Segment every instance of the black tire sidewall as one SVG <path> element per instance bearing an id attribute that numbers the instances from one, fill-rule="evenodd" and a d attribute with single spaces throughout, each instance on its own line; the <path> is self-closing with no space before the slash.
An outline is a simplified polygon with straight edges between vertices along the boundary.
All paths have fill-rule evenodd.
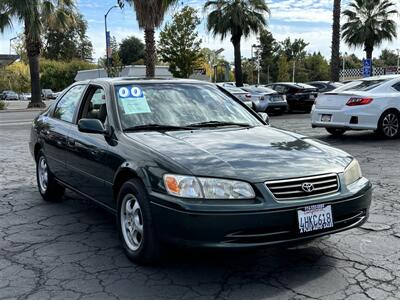
<path id="1" fill-rule="evenodd" d="M 123 184 L 118 194 L 117 209 L 117 227 L 119 236 L 125 252 L 129 259 L 138 264 L 150 264 L 156 262 L 159 257 L 159 244 L 157 240 L 153 224 L 149 200 L 146 192 L 140 180 L 136 179 L 131 179 Z M 122 230 L 121 221 L 121 213 L 123 198 L 129 193 L 134 195 L 139 203 L 142 212 L 143 222 L 143 238 L 142 243 L 137 250 L 134 251 L 129 248 L 125 241 Z"/>

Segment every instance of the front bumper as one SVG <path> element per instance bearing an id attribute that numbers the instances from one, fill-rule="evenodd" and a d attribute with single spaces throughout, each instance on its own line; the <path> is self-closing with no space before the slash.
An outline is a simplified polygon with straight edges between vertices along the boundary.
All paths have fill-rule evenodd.
<path id="1" fill-rule="evenodd" d="M 298 242 L 309 239 L 350 229 L 362 225 L 368 217 L 372 191 L 371 185 L 369 184 L 363 190 L 349 198 L 324 202 L 325 205 L 331 205 L 334 219 L 334 227 L 329 229 L 317 231 L 306 234 L 299 234 L 297 210 L 305 207 L 308 204 L 287 208 L 248 212 L 198 212 L 181 210 L 176 207 L 169 207 L 151 200 L 153 218 L 159 238 L 164 241 L 191 247 L 236 248 L 244 248 L 259 247 L 282 243 Z"/>

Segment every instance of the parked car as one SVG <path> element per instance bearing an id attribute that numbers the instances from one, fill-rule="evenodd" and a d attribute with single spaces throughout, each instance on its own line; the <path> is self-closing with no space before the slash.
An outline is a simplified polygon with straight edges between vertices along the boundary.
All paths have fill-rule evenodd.
<path id="1" fill-rule="evenodd" d="M 9 90 L 5 90 L 7 91 L 3 91 L 1 95 L 1 100 L 19 100 L 19 96 L 18 95 L 16 92 Z"/>
<path id="2" fill-rule="evenodd" d="M 259 86 L 250 86 L 241 88 L 245 91 L 250 93 L 253 104 L 253 106 L 257 112 L 264 112 L 281 114 L 286 111 L 288 106 L 286 100 L 285 96 L 280 94 L 273 90 L 265 87 Z"/>
<path id="3" fill-rule="evenodd" d="M 318 95 L 317 88 L 306 84 L 300 83 L 275 83 L 266 85 L 266 87 L 270 88 L 276 91 L 282 95 L 285 95 L 288 104 L 288 108 L 289 112 L 296 110 L 301 110 L 306 112 L 310 112 L 315 100 Z"/>
<path id="4" fill-rule="evenodd" d="M 330 133 L 334 135 L 339 135 L 343 134 L 348 130 L 373 130 L 388 138 L 397 138 L 400 134 L 400 75 L 387 75 L 385 76 L 372 77 L 352 82 L 334 91 L 319 95 L 317 99 L 311 115 L 313 127 L 324 127 Z"/>
<path id="5" fill-rule="evenodd" d="M 47 100 L 53 100 L 57 98 L 57 94 L 55 93 L 50 89 L 42 89 L 42 99 Z"/>
<path id="6" fill-rule="evenodd" d="M 319 93 L 322 93 L 329 92 L 344 85 L 344 84 L 339 82 L 321 81 L 316 81 L 312 82 L 308 82 L 307 84 L 313 86 L 317 88 Z"/>
<path id="7" fill-rule="evenodd" d="M 31 99 L 31 93 L 23 93 L 19 95 L 20 100 L 25 101 L 30 101 Z"/>
<path id="8" fill-rule="evenodd" d="M 249 107 L 253 108 L 253 103 L 251 98 L 252 98 L 250 93 L 243 90 L 239 88 L 229 85 L 225 85 L 227 84 L 221 86 L 222 88 L 236 97 Z"/>
<path id="9" fill-rule="evenodd" d="M 66 187 L 105 207 L 117 216 L 117 227 L 125 253 L 132 260 L 139 263 L 154 262 L 162 251 L 162 244 L 169 243 L 198 247 L 241 248 L 260 247 L 279 243 L 304 241 L 357 227 L 367 221 L 371 198 L 371 183 L 363 177 L 357 160 L 347 153 L 303 136 L 268 126 L 260 116 L 237 99 L 213 84 L 191 80 L 143 80 L 124 78 L 106 78 L 75 83 L 35 119 L 31 130 L 30 149 L 35 160 L 38 188 L 43 198 L 48 201 L 60 201 Z"/>

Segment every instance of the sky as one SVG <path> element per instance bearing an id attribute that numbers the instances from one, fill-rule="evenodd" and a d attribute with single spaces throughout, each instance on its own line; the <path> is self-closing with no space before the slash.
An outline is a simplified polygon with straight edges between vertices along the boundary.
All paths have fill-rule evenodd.
<path id="1" fill-rule="evenodd" d="M 288 37 L 293 38 L 302 38 L 308 43 L 307 52 L 320 51 L 328 60 L 330 56 L 332 13 L 333 0 L 266 0 L 272 14 L 268 18 L 268 28 L 277 40 L 281 41 Z M 84 16 L 88 23 L 88 35 L 94 45 L 94 56 L 96 60 L 101 56 L 105 55 L 104 16 L 105 12 L 116 3 L 116 0 L 77 0 L 77 7 Z M 222 48 L 226 50 L 221 54 L 229 61 L 233 61 L 233 47 L 229 38 L 223 41 L 219 38 L 214 38 L 206 31 L 206 14 L 202 8 L 205 1 L 195 0 L 180 0 L 178 4 L 171 8 L 164 22 L 170 21 L 170 15 L 177 11 L 185 5 L 189 5 L 198 9 L 202 22 L 199 28 L 199 34 L 203 41 L 203 46 L 214 50 Z M 107 18 L 108 28 L 119 42 L 128 36 L 133 35 L 143 40 L 143 32 L 139 29 L 132 7 L 126 4 L 123 10 L 116 8 L 111 11 Z M 15 22 L 13 28 L 5 30 L 4 34 L 0 34 L 0 53 L 9 53 L 9 39 L 14 37 L 22 31 L 22 25 Z M 242 42 L 242 57 L 251 57 L 251 45 L 256 44 L 257 38 L 254 34 Z M 380 50 L 386 48 L 394 50 L 400 48 L 400 39 L 390 43 L 384 42 L 381 47 L 374 52 L 374 56 L 379 56 Z M 357 54 L 360 58 L 364 56 L 362 49 L 350 49 L 342 43 L 340 51 Z M 342 7 L 345 8 L 350 0 L 342 0 Z M 398 6 L 400 9 L 400 0 L 394 0 Z M 400 27 L 398 30 L 400 38 Z"/>

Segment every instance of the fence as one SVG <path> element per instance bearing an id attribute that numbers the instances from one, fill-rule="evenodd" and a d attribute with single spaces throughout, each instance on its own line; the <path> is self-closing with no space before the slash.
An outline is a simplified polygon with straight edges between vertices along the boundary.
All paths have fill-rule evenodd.
<path id="1" fill-rule="evenodd" d="M 362 68 L 358 68 L 360 69 L 347 69 L 343 70 L 343 68 L 340 72 L 340 77 L 342 81 L 346 80 L 350 80 L 362 78 L 363 76 Z M 387 75 L 398 74 L 400 73 L 397 69 L 397 67 L 385 67 L 387 68 L 379 67 L 374 67 L 373 70 L 373 76 Z"/>

